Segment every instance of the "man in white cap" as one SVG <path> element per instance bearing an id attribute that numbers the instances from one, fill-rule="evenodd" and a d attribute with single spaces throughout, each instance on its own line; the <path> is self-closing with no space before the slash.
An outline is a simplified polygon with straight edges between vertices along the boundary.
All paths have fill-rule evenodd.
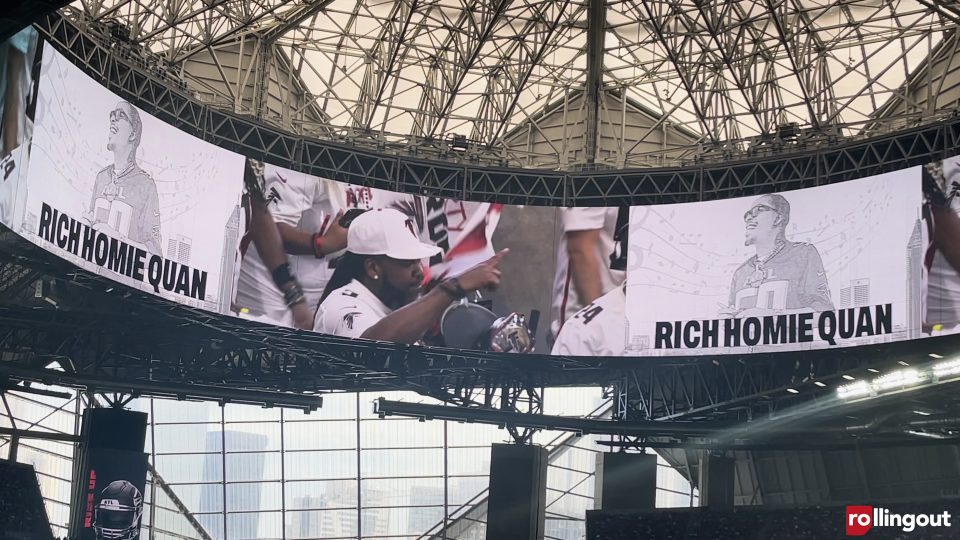
<path id="1" fill-rule="evenodd" d="M 398 210 L 376 208 L 355 218 L 348 229 L 347 252 L 340 261 L 321 298 L 314 322 L 314 331 L 342 336 L 400 343 L 414 343 L 422 338 L 423 334 L 435 326 L 450 303 L 480 289 L 493 289 L 499 285 L 501 275 L 497 265 L 508 250 L 504 250 L 456 277 L 445 280 L 427 294 L 419 296 L 424 277 L 422 261 L 441 252 L 441 248 L 419 241 L 413 220 Z"/>

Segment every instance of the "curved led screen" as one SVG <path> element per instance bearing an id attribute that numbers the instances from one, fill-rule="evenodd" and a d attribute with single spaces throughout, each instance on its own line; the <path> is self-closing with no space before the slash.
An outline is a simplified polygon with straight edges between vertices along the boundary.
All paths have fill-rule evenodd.
<path id="1" fill-rule="evenodd" d="M 888 342 L 954 331 L 960 324 L 960 243 L 950 241 L 960 235 L 957 159 L 837 184 L 750 198 L 627 208 L 543 208 L 460 201 L 392 192 L 310 176 L 272 164 L 259 164 L 179 131 L 110 93 L 46 44 L 35 62 L 36 36 L 7 43 L 3 85 L 23 89 L 5 107 L 3 141 L 5 178 L 0 196 L 3 223 L 31 241 L 85 269 L 170 300 L 222 314 L 349 337 L 468 349 L 588 356 L 664 356 L 805 350 Z M 258 251 L 256 205 L 265 205 L 275 223 L 274 244 L 290 267 Z"/>
<path id="2" fill-rule="evenodd" d="M 628 353 L 647 355 L 750 352 L 805 349 L 884 342 L 916 337 L 920 331 L 922 268 L 924 226 L 921 221 L 920 167 L 831 185 L 757 197 L 631 209 L 631 244 L 628 292 Z"/>
<path id="3" fill-rule="evenodd" d="M 44 48 L 32 137 L 30 168 L 17 191 L 21 206 L 11 228 L 30 240 L 89 271 L 184 304 L 222 313 L 229 311 L 240 231 L 240 200 L 243 157 L 196 139 L 130 105 L 89 78 L 47 44 Z"/>

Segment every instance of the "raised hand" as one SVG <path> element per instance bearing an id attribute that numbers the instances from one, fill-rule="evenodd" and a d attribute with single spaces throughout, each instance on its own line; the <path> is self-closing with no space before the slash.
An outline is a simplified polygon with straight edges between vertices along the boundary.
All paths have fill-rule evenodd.
<path id="1" fill-rule="evenodd" d="M 503 249 L 487 260 L 471 268 L 456 278 L 461 286 L 467 293 L 482 289 L 493 290 L 499 286 L 501 279 L 501 272 L 498 267 L 501 260 L 509 253 L 509 249 Z"/>

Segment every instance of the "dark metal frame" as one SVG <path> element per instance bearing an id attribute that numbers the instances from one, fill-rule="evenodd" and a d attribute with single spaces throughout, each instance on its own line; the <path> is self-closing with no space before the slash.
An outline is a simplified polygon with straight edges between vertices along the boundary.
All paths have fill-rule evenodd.
<path id="1" fill-rule="evenodd" d="M 472 405 L 479 396 L 488 407 L 496 394 L 505 409 L 542 412 L 542 386 L 619 383 L 623 397 L 618 419 L 711 419 L 728 416 L 745 419 L 833 391 L 811 386 L 813 380 L 835 380 L 846 371 L 885 365 L 918 355 L 916 342 L 822 352 L 759 354 L 745 358 L 613 359 L 553 357 L 541 355 L 517 356 L 358 342 L 251 323 L 173 304 L 96 277 L 20 240 L 15 255 L 4 255 L 4 271 L 17 282 L 0 291 L 0 297 L 21 294 L 41 275 L 86 291 L 71 311 L 3 303 L 0 310 L 0 375 L 15 381 L 38 380 L 109 391 L 313 408 L 302 395 L 334 390 L 408 389 L 459 405 Z M 402 192 L 516 204 L 611 206 L 699 201 L 793 189 L 853 179 L 929 162 L 960 146 L 960 118 L 952 117 L 883 137 L 858 141 L 838 141 L 832 147 L 741 161 L 670 168 L 573 173 L 484 167 L 411 159 L 293 135 L 200 102 L 156 76 L 142 71 L 124 52 L 58 14 L 47 15 L 36 26 L 64 54 L 102 84 L 171 125 L 221 147 L 328 178 Z M 953 346 L 960 339 L 951 337 L 925 341 L 924 347 Z M 803 384 L 810 388 L 800 395 L 787 394 L 786 388 Z M 176 344 L 161 342 L 167 332 L 177 334 Z M 67 371 L 49 369 L 50 360 L 57 360 Z M 517 431 L 515 438 L 528 441 L 530 433 Z"/>
<path id="2" fill-rule="evenodd" d="M 864 140 L 836 139 L 811 151 L 797 147 L 783 153 L 728 162 L 695 164 L 685 167 L 602 171 L 573 173 L 511 168 L 494 168 L 397 156 L 344 144 L 308 138 L 263 125 L 257 118 L 242 116 L 197 101 L 185 90 L 171 87 L 171 83 L 144 71 L 105 38 L 92 34 L 56 12 L 36 23 L 42 34 L 68 58 L 104 86 L 171 125 L 218 146 L 282 166 L 331 179 L 395 191 L 459 199 L 530 205 L 565 206 L 614 206 L 689 202 L 796 189 L 849 180 L 918 165 L 942 158 L 960 146 L 960 119 L 954 115 L 933 123 L 902 130 L 893 134 Z"/>
<path id="3" fill-rule="evenodd" d="M 33 297 L 34 283 L 24 281 L 20 303 L 0 302 L 0 380 L 54 383 L 106 392 L 282 406 L 310 409 L 319 406 L 316 395 L 330 391 L 413 390 L 453 404 L 491 407 L 535 413 L 542 412 L 542 387 L 550 386 L 615 384 L 626 389 L 616 417 L 627 420 L 674 419 L 679 420 L 754 419 L 801 402 L 831 396 L 843 373 L 867 375 L 866 368 L 892 369 L 900 360 L 915 364 L 931 352 L 947 353 L 960 345 L 960 336 L 947 336 L 917 341 L 820 351 L 754 354 L 743 358 L 723 356 L 683 358 L 598 358 L 500 354 L 363 342 L 250 322 L 172 303 L 84 271 L 8 232 L 14 244 L 0 254 L 0 263 L 21 267 L 55 281 L 58 307 Z M 786 388 L 801 389 L 800 394 L 787 393 Z M 529 434 L 518 432 L 519 439 L 529 439 Z"/>

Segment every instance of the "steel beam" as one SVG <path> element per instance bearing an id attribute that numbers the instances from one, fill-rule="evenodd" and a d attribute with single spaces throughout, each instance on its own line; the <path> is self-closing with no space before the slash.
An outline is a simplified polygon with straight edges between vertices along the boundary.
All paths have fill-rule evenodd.
<path id="1" fill-rule="evenodd" d="M 508 168 L 428 160 L 377 150 L 376 141 L 357 138 L 342 142 L 325 141 L 304 137 L 264 125 L 255 118 L 238 115 L 194 100 L 191 95 L 137 66 L 133 59 L 118 56 L 104 40 L 83 31 L 75 22 L 55 13 L 38 23 L 40 30 L 67 57 L 108 88 L 179 129 L 224 148 L 325 178 L 396 191 L 513 204 L 568 206 L 612 206 L 688 202 L 767 193 L 828 184 L 896 170 L 941 159 L 960 145 L 960 117 L 946 115 L 938 121 L 870 139 L 850 140 L 827 134 L 810 142 L 810 149 L 788 146 L 758 159 L 735 153 L 729 160 L 676 167 L 573 173 Z M 500 154 L 490 163 L 500 164 Z"/>

